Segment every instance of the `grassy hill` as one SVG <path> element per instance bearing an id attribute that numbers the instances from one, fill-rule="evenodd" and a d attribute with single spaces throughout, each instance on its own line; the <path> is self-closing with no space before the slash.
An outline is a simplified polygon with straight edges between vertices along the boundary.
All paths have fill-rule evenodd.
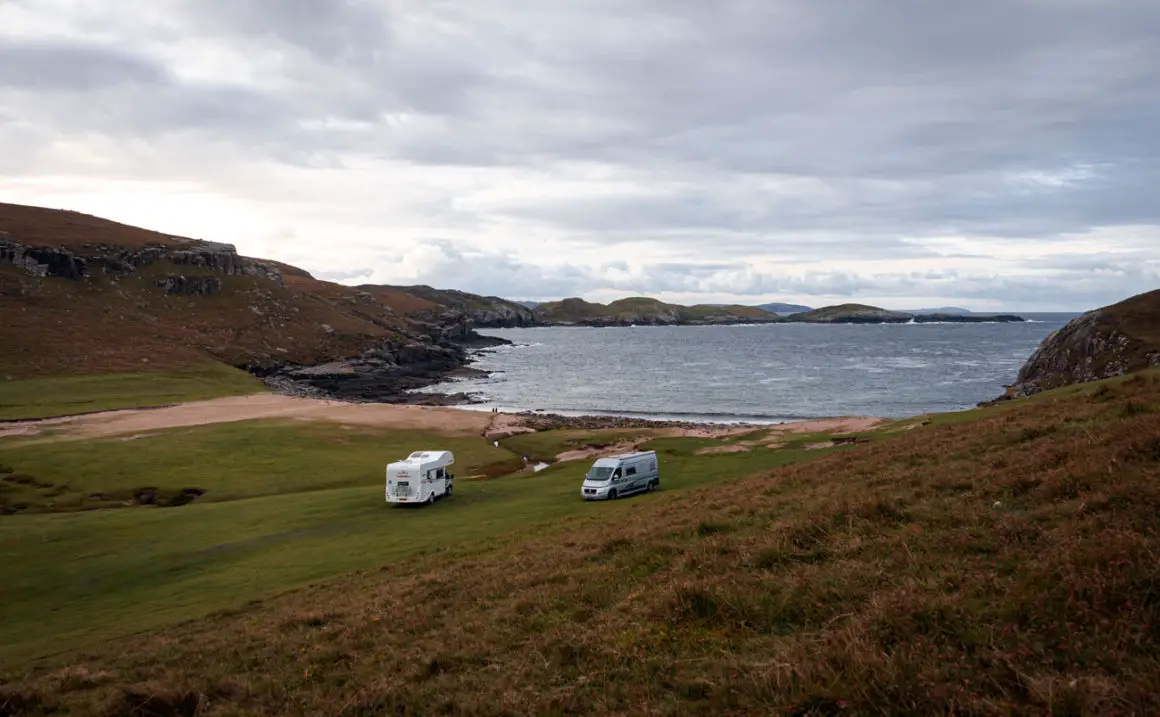
<path id="1" fill-rule="evenodd" d="M 912 319 L 911 315 L 866 305 L 852 303 L 820 308 L 809 311 L 792 314 L 787 320 L 794 322 L 809 323 L 904 323 Z"/>
<path id="2" fill-rule="evenodd" d="M 589 325 L 682 325 L 748 323 L 772 323 L 782 320 L 775 315 L 756 307 L 736 305 L 722 306 L 704 305 L 686 306 L 666 303 L 650 297 L 629 297 L 614 301 L 606 305 L 573 298 L 539 304 L 534 311 L 537 323 L 552 325 L 566 324 Z"/>
<path id="3" fill-rule="evenodd" d="M 1160 499 L 1160 372 L 1151 371 L 958 414 L 899 422 L 835 448 L 811 452 L 801 441 L 775 449 L 766 430 L 725 440 L 654 438 L 667 485 L 660 493 L 607 504 L 584 504 L 575 494 L 583 463 L 475 482 L 432 510 L 389 510 L 381 504 L 379 437 L 304 426 L 312 440 L 287 436 L 285 467 L 341 449 L 349 487 L 293 481 L 285 493 L 168 509 L 142 508 L 63 515 L 21 516 L 0 523 L 0 545 L 20 581 L 3 583 L 5 644 L 11 657 L 80 648 L 49 659 L 10 662 L 0 692 L 7 715 L 70 714 L 629 714 L 1152 714 L 1160 710 L 1160 535 L 1155 528 Z M 53 449 L 0 441 L 0 459 L 54 481 Z M 251 464 L 220 484 L 245 483 L 258 473 Z M 145 448 L 164 456 L 166 441 L 193 439 L 183 432 Z M 714 444 L 749 447 L 735 453 L 702 453 Z M 119 450 L 77 442 L 76 452 Z M 219 432 L 199 438 L 208 446 L 229 437 Z"/>
<path id="4" fill-rule="evenodd" d="M 315 279 L 306 271 L 276 262 L 239 256 L 232 246 L 163 234 L 73 212 L 0 203 L 0 374 L 0 417 L 45 416 L 45 410 L 18 413 L 33 391 L 46 391 L 40 404 L 77 409 L 156 405 L 172 399 L 210 398 L 228 391 L 254 391 L 253 382 L 230 380 L 197 388 L 180 377 L 192 374 L 225 376 L 231 367 L 267 372 L 284 367 L 313 366 L 363 357 L 371 352 L 379 362 L 375 368 L 389 385 L 392 365 L 431 363 L 433 371 L 462 361 L 462 352 L 449 344 L 466 337 L 477 306 L 505 308 L 507 302 L 458 292 L 437 292 L 426 287 L 349 287 Z M 143 376 L 142 382 L 176 381 L 172 389 L 129 391 L 110 388 Z M 512 304 L 522 315 L 531 316 L 528 309 Z M 63 394 L 78 391 L 76 402 Z M 423 376 L 421 367 L 407 372 Z"/>

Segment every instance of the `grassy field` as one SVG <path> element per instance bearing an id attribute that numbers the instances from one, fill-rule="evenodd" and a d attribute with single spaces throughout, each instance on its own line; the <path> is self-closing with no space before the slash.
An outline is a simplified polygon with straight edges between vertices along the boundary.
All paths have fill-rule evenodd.
<path id="1" fill-rule="evenodd" d="M 190 401 L 256 393 L 264 390 L 262 383 L 246 372 L 222 364 L 207 363 L 195 368 L 152 372 L 97 374 L 51 378 L 0 380 L 0 420 L 32 419 L 117 409 L 150 407 Z"/>
<path id="2" fill-rule="evenodd" d="M 164 505 L 191 489 L 203 493 L 196 500 L 203 503 L 382 483 L 384 464 L 406 456 L 418 446 L 437 444 L 455 452 L 462 475 L 478 472 L 495 477 L 522 468 L 521 460 L 476 437 L 445 437 L 417 431 L 385 431 L 326 422 L 270 420 L 218 424 L 85 441 L 48 442 L 9 440 L 5 450 L 0 442 L 0 460 L 20 481 L 0 477 L 0 511 L 41 512 L 116 507 L 144 488 L 156 490 L 158 503 Z"/>
<path id="3" fill-rule="evenodd" d="M 0 518 L 0 548 L 9 576 L 0 586 L 5 615 L 0 624 L 0 659 L 15 659 L 71 648 L 236 606 L 306 583 L 358 569 L 380 568 L 429 551 L 487 545 L 504 535 L 571 518 L 625 519 L 660 493 L 613 504 L 590 504 L 579 500 L 579 484 L 590 462 L 564 463 L 538 473 L 523 470 L 519 457 L 478 437 L 445 437 L 414 431 L 385 431 L 327 423 L 255 421 L 148 433 L 141 438 L 35 443 L 8 439 L 0 445 L 0 501 L 22 504 L 23 514 Z M 661 439 L 647 445 L 661 453 L 663 488 L 667 493 L 811 457 L 809 453 L 793 450 L 711 456 L 696 454 L 709 440 Z M 383 465 L 418 448 L 433 446 L 456 451 L 456 496 L 429 509 L 397 509 L 383 504 Z M 191 486 L 206 492 L 190 504 L 169 508 L 138 506 L 94 511 L 95 507 L 121 506 L 143 487 L 155 488 L 162 504 Z"/>
<path id="4" fill-rule="evenodd" d="M 20 516 L 0 521 L 0 552 L 6 559 L 1 640 L 10 666 L 0 693 L 9 715 L 73 714 L 450 714 L 1125 715 L 1160 714 L 1160 373 L 1155 371 L 969 412 L 889 425 L 866 444 L 816 451 L 787 448 L 704 455 L 712 440 L 658 438 L 644 445 L 661 453 L 664 491 L 614 503 L 589 504 L 576 499 L 577 484 L 587 461 L 459 484 L 455 497 L 429 510 L 384 507 L 378 477 L 364 485 L 186 506 Z M 19 666 L 18 658 L 72 648 L 84 651 Z M 577 437 L 543 434 L 536 445 L 548 451 Z"/>

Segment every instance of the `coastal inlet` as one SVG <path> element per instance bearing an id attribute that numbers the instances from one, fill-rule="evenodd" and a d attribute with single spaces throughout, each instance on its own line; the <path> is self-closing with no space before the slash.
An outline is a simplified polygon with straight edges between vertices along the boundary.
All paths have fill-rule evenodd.
<path id="1" fill-rule="evenodd" d="M 471 395 L 482 409 L 605 414 L 704 421 L 775 422 L 847 415 L 902 417 L 931 412 L 963 410 L 1001 394 L 1042 340 L 1065 324 L 1075 314 L 1025 314 L 1028 322 L 972 324 L 781 324 L 750 326 L 548 327 L 481 331 L 512 341 L 513 345 L 481 350 L 472 366 L 489 374 L 442 383 L 421 391 Z"/>

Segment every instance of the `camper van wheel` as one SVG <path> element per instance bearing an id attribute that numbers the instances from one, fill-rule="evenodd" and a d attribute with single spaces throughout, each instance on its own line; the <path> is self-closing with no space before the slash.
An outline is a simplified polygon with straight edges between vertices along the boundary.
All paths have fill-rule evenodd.
<path id="1" fill-rule="evenodd" d="M 657 482 L 655 481 L 651 481 L 648 483 L 647 490 L 649 492 L 653 492 L 657 487 Z"/>
<path id="2" fill-rule="evenodd" d="M 609 499 L 612 500 L 616 500 L 618 497 L 618 493 L 616 489 L 612 489 L 609 493 Z"/>

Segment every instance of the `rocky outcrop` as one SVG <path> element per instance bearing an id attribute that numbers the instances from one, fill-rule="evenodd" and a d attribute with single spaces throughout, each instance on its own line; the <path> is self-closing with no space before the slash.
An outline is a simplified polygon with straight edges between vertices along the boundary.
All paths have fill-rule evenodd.
<path id="1" fill-rule="evenodd" d="M 441 310 L 416 312 L 417 319 L 436 319 L 442 323 L 457 315 L 462 315 L 464 323 L 473 328 L 507 328 L 535 326 L 537 322 L 532 309 L 519 303 L 493 296 L 483 296 L 455 290 L 443 290 L 424 285 L 384 287 L 419 297 L 439 306 Z M 377 287 L 360 287 L 370 289 Z"/>
<path id="2" fill-rule="evenodd" d="M 223 276 L 251 276 L 267 278 L 280 284 L 284 283 L 281 271 L 274 263 L 240 256 L 233 245 L 221 243 L 196 240 L 187 240 L 178 248 L 156 245 L 131 249 L 115 246 L 87 244 L 85 249 L 92 252 L 95 262 L 99 263 L 106 271 L 115 274 L 129 273 L 161 261 L 167 261 L 178 266 L 198 267 Z"/>
<path id="3" fill-rule="evenodd" d="M 1047 338 L 1021 369 L 1015 384 L 1010 388 L 1006 397 L 1016 398 L 1067 385 L 1109 378 L 1160 365 L 1160 290 L 1134 297 L 1124 302 L 1087 313 L 1071 322 Z"/>
<path id="4" fill-rule="evenodd" d="M 17 243 L 5 233 L 0 236 L 0 262 L 13 265 L 36 277 L 58 277 L 75 280 L 83 278 L 86 274 L 87 263 L 84 258 L 78 256 L 72 252 L 64 249 L 30 247 Z"/>
<path id="5" fill-rule="evenodd" d="M 468 353 L 468 347 L 511 343 L 503 339 L 480 336 L 470 329 L 460 330 L 463 324 L 458 323 L 444 331 L 438 331 L 441 327 L 429 324 L 423 327 L 432 333 L 420 334 L 409 331 L 402 341 L 387 341 L 357 356 L 310 366 L 285 365 L 250 369 L 261 375 L 268 386 L 284 394 L 312 397 L 324 397 L 357 402 L 374 402 L 440 405 L 471 403 L 475 399 L 465 394 L 414 394 L 414 389 L 430 386 L 462 371 L 471 358 Z"/>
<path id="6" fill-rule="evenodd" d="M 177 275 L 168 277 L 158 282 L 157 286 L 163 289 L 167 294 L 208 297 L 220 291 L 223 285 L 222 280 L 215 276 L 191 276 Z"/>
<path id="7" fill-rule="evenodd" d="M 178 266 L 198 267 L 220 275 L 233 276 L 257 276 L 283 283 L 281 272 L 273 263 L 239 256 L 233 245 L 187 239 L 178 247 L 163 245 L 127 248 L 121 246 L 97 244 L 82 244 L 83 253 L 64 248 L 31 246 L 20 243 L 7 232 L 0 232 L 0 263 L 11 264 L 36 277 L 59 277 L 77 281 L 89 277 L 92 269 L 99 268 L 114 276 L 130 273 L 163 260 Z"/>
<path id="8" fill-rule="evenodd" d="M 913 315 L 913 323 L 1018 323 L 1027 321 L 1022 316 L 1009 314 L 989 315 L 929 313 Z"/>

